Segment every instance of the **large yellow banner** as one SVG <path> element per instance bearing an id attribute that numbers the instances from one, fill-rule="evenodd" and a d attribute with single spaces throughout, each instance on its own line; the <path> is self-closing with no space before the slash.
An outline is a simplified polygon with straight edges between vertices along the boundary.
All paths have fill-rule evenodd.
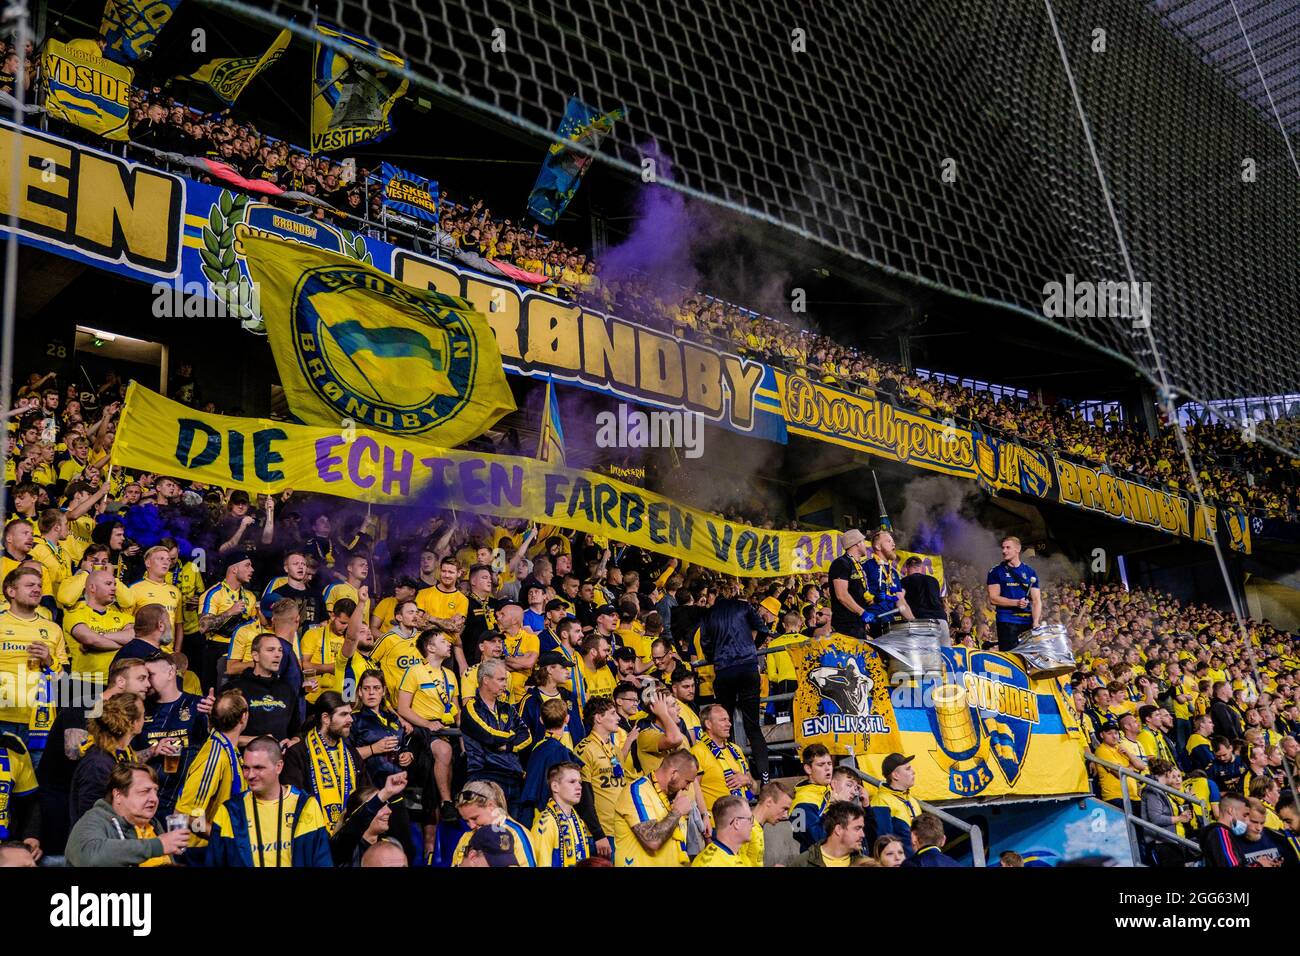
<path id="1" fill-rule="evenodd" d="M 1088 793 L 1088 779 L 1082 755 L 1083 737 L 1064 678 L 1036 680 L 1029 678 L 1019 657 L 1005 653 L 954 648 L 941 648 L 938 668 L 917 678 L 907 674 L 890 674 L 890 658 L 867 643 L 839 634 L 788 648 L 799 682 L 793 706 L 794 733 L 799 747 L 821 742 L 835 754 L 856 756 L 861 767 L 879 775 L 880 758 L 894 752 L 912 756 L 916 775 L 912 795 L 927 801 L 1010 795 L 1032 796 Z"/>
<path id="2" fill-rule="evenodd" d="M 779 532 L 733 522 L 594 472 L 569 469 L 526 458 L 445 449 L 412 438 L 359 428 L 329 428 L 200 413 L 132 382 L 111 454 L 115 466 L 183 477 L 190 480 L 257 493 L 276 493 L 288 489 L 325 494 L 378 504 L 418 506 L 530 520 L 610 537 L 740 577 L 771 577 L 825 569 L 838 554 L 838 532 Z"/>

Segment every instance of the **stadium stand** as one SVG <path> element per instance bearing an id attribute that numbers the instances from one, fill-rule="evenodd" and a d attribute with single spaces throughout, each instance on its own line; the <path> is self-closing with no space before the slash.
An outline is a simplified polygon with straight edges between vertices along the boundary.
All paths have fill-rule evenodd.
<path id="1" fill-rule="evenodd" d="M 14 686 L 39 683 L 41 697 L 0 709 L 0 742 L 12 784 L 0 796 L 0 834 L 8 850 L 67 865 L 330 866 L 896 866 L 955 865 L 960 853 L 943 853 L 945 821 L 911 792 L 913 753 L 833 771 L 815 744 L 796 754 L 787 727 L 798 686 L 790 648 L 849 635 L 831 620 L 848 606 L 837 585 L 864 577 L 858 614 L 879 638 L 895 603 L 922 621 L 920 597 L 965 655 L 1003 650 L 1002 625 L 1042 625 L 1063 627 L 1074 660 L 1057 687 L 1071 760 L 1087 770 L 1085 796 L 1116 805 L 1182 840 L 1141 839 L 1138 856 L 1145 865 L 1300 866 L 1300 804 L 1290 782 L 1300 770 L 1300 645 L 1286 628 L 1127 581 L 1017 578 L 1019 543 L 979 568 L 942 552 L 943 590 L 912 579 L 884 526 L 826 532 L 838 548 L 831 567 L 773 577 L 736 576 L 613 537 L 420 502 L 412 509 L 376 509 L 310 491 L 257 494 L 111 462 L 133 369 L 110 367 L 97 378 L 62 375 L 24 356 L 26 376 L 7 397 L 0 676 Z M 268 201 L 304 217 L 462 258 L 461 263 L 515 266 L 528 289 L 619 316 L 682 341 L 708 344 L 941 423 L 956 423 L 1189 497 L 1194 477 L 1209 503 L 1286 523 L 1300 521 L 1300 470 L 1294 421 L 1263 422 L 1268 445 L 1221 421 L 1182 426 L 1196 471 L 1190 473 L 1172 427 L 970 383 L 964 369 L 920 370 L 692 288 L 671 301 L 637 274 L 606 279 L 597 253 L 495 213 L 431 162 L 416 170 L 438 178 L 438 225 L 391 224 L 382 204 L 378 150 L 351 167 L 262 132 L 244 106 L 209 114 L 160 89 L 130 94 L 128 158 L 205 182 L 242 188 L 228 176 L 196 172 L 188 157 L 218 162 L 243 180 L 291 192 Z M 261 825 L 265 795 L 291 793 L 291 835 L 266 848 L 247 832 Z M 794 512 L 728 505 L 727 515 L 766 529 L 823 530 Z M 178 368 L 168 384 L 169 397 L 204 414 L 235 415 Z M 13 95 L 20 58 L 30 85 L 39 58 L 5 45 L 0 90 Z M 63 702 L 76 693 L 106 704 L 95 718 Z M 114 851 L 105 835 L 124 820 L 136 828 Z M 85 132 L 40 119 L 41 128 L 83 143 Z M 1142 786 L 1107 769 L 1118 763 L 1164 787 Z M 1026 863 L 1009 849 L 1002 865 Z"/>

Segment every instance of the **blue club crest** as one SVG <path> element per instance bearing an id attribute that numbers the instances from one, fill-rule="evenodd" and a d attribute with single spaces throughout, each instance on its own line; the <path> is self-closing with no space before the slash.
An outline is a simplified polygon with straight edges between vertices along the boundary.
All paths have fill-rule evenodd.
<path id="1" fill-rule="evenodd" d="M 1010 787 L 1018 781 L 1028 749 L 1033 725 L 1037 720 L 1037 698 L 1023 669 L 1004 656 L 987 652 L 945 647 L 942 651 L 945 667 L 941 681 L 933 688 L 932 706 L 926 709 L 938 749 L 931 754 L 949 776 L 949 790 L 957 796 L 972 796 L 985 790 L 995 779 L 990 763 L 997 765 Z"/>

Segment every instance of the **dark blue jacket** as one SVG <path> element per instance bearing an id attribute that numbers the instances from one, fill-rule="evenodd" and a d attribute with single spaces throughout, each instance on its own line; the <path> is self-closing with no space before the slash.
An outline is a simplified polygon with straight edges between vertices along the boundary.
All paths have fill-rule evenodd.
<path id="1" fill-rule="evenodd" d="M 901 866 L 906 867 L 960 867 L 961 864 L 944 854 L 940 848 L 934 846 L 930 846 L 922 849 L 912 856 L 905 859 Z"/>
<path id="2" fill-rule="evenodd" d="M 385 737 L 394 737 L 401 743 L 403 732 L 397 715 L 383 708 L 381 703 L 381 712 L 377 713 L 373 710 L 364 707 L 356 712 L 348 741 L 357 748 L 371 746 Z M 395 759 L 399 755 L 395 752 L 391 754 L 377 754 L 365 760 L 365 772 L 375 785 L 382 787 L 388 776 L 401 770 Z"/>
<path id="3" fill-rule="evenodd" d="M 541 707 L 545 700 L 541 695 L 536 686 L 530 686 L 523 701 L 519 707 L 520 716 L 534 741 L 539 743 L 546 735 L 541 716 Z M 559 688 L 560 697 L 569 705 L 569 722 L 567 728 L 572 740 L 580 742 L 587 734 L 574 696 L 563 688 Z"/>
<path id="4" fill-rule="evenodd" d="M 701 648 L 707 660 L 719 671 L 749 664 L 757 671 L 758 661 L 756 637 L 752 632 L 757 632 L 759 644 L 767 638 L 768 631 L 753 606 L 746 601 L 733 598 L 724 598 L 716 601 L 705 615 L 701 624 Z"/>
<path id="5" fill-rule="evenodd" d="M 213 828 L 203 863 L 210 867 L 254 867 L 254 863 L 250 835 L 250 826 L 246 811 L 245 796 L 240 796 L 227 801 L 225 805 L 231 821 L 232 833 L 223 833 L 219 826 Z M 324 826 L 300 835 L 295 834 L 299 819 L 308 802 L 316 799 L 293 788 L 289 788 L 298 798 L 292 814 L 292 825 L 289 830 L 292 842 L 292 867 L 330 867 L 334 865 L 329 843 L 329 832 Z"/>
<path id="6" fill-rule="evenodd" d="M 468 779 L 493 778 L 521 781 L 524 773 L 520 755 L 533 745 L 532 736 L 515 710 L 506 702 L 499 700 L 494 708 L 489 708 L 478 694 L 464 704 L 461 726 Z"/>

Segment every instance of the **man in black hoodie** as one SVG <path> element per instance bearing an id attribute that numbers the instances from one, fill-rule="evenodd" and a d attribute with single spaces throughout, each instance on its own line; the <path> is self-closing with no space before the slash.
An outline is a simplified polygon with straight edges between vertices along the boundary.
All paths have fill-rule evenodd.
<path id="1" fill-rule="evenodd" d="M 238 689 L 248 702 L 249 714 L 248 723 L 239 741 L 239 747 L 260 736 L 269 735 L 281 742 L 288 740 L 295 743 L 299 722 L 299 696 L 302 688 L 295 688 L 277 675 L 283 653 L 280 640 L 275 634 L 267 632 L 259 635 L 253 640 L 251 651 L 253 666 L 228 682 L 222 690 Z"/>

